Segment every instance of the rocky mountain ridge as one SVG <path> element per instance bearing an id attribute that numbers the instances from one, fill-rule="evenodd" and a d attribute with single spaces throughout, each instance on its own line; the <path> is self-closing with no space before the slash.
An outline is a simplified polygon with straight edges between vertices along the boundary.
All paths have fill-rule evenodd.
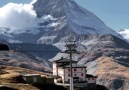
<path id="1" fill-rule="evenodd" d="M 72 58 L 78 60 L 78 64 L 84 65 L 87 66 L 88 72 L 90 74 L 98 75 L 99 77 L 97 81 L 99 85 L 100 84 L 107 86 L 109 89 L 114 90 L 128 90 L 128 71 L 129 65 L 128 67 L 129 51 L 129 43 L 128 43 L 122 38 L 120 34 L 117 33 L 110 28 L 105 25 L 99 18 L 89 11 L 76 4 L 75 1 L 67 0 L 37 0 L 33 5 L 35 11 L 37 15 L 38 21 L 37 26 L 38 27 L 34 28 L 25 29 L 24 32 L 21 32 L 17 34 L 15 33 L 10 33 L 6 32 L 6 40 L 18 41 L 22 43 L 26 43 L 26 42 L 30 43 L 43 44 L 51 44 L 62 50 L 64 49 L 65 41 L 74 40 L 76 40 L 79 44 L 77 49 L 79 49 L 81 53 L 82 54 L 76 55 Z M 58 53 L 53 59 L 62 57 L 63 56 L 69 58 L 69 56 L 64 54 Z M 12 37 L 10 38 L 12 39 L 8 39 L 8 36 Z M 121 74 L 123 73 L 124 75 Z"/>

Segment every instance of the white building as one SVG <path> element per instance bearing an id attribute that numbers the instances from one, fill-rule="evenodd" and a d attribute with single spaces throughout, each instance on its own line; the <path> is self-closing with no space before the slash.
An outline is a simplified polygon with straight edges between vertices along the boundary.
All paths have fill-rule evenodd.
<path id="1" fill-rule="evenodd" d="M 70 67 L 69 63 L 70 65 L 70 60 L 65 58 L 61 58 L 61 59 L 54 61 L 53 62 L 53 74 L 54 76 L 58 76 L 62 78 L 62 82 L 65 83 L 69 83 L 70 81 Z M 86 67 L 85 66 L 81 66 L 77 65 L 77 61 L 73 61 L 72 59 L 72 67 L 73 77 L 73 81 L 74 83 L 79 82 L 86 82 Z"/>
<path id="2" fill-rule="evenodd" d="M 96 84 L 96 82 L 97 76 L 89 75 L 91 74 L 86 74 L 86 80 L 88 84 Z"/>

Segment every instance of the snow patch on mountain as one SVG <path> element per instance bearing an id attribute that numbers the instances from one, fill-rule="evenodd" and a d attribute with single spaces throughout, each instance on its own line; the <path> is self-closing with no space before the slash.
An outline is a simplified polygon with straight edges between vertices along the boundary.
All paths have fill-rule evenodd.
<path id="1" fill-rule="evenodd" d="M 41 37 L 38 41 L 40 43 L 43 39 L 44 41 L 45 42 L 49 42 L 47 41 L 52 42 L 55 37 L 56 39 L 56 36 L 43 36 L 45 37 Z"/>

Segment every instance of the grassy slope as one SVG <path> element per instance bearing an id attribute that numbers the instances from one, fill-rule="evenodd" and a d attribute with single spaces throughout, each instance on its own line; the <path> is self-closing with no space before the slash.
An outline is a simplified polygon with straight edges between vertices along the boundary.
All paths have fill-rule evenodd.
<path id="1" fill-rule="evenodd" d="M 1 81 L 0 90 L 68 90 L 62 86 L 52 85 L 48 84 L 42 85 L 35 85 L 37 84 L 33 85 L 30 85 L 25 83 L 25 81 L 21 78 L 20 74 L 27 73 L 37 74 L 46 75 L 50 75 L 52 74 L 40 72 L 32 70 L 22 68 L 10 66 L 0 66 L 1 74 Z M 97 88 L 94 90 L 107 90 L 105 87 L 98 85 L 97 84 Z M 83 88 L 79 88 L 76 90 L 87 90 L 85 87 L 85 89 Z M 89 90 L 91 89 L 87 89 Z"/>
<path id="2" fill-rule="evenodd" d="M 17 67 L 9 66 L 0 66 L 1 74 L 1 81 L 0 90 L 2 89 L 3 90 L 12 90 L 10 89 L 14 90 L 12 89 L 17 90 L 41 90 L 39 89 L 38 88 L 31 85 L 25 84 L 24 80 L 21 78 L 20 74 L 23 73 L 33 73 L 45 75 L 49 75 L 50 74 L 35 71 L 33 70 L 25 69 Z"/>

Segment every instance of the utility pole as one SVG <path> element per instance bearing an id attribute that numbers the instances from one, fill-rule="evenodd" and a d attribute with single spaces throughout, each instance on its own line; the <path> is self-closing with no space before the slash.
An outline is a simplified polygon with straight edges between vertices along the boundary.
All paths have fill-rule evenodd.
<path id="1" fill-rule="evenodd" d="M 64 53 L 68 53 L 70 56 L 70 90 L 73 90 L 73 77 L 72 64 L 72 54 L 74 53 L 78 53 L 76 50 L 77 45 L 76 42 L 77 41 L 67 41 L 65 46 L 67 47 L 67 50 L 64 51 Z"/>
<path id="2" fill-rule="evenodd" d="M 2 81 L 1 76 L 2 71 L 1 70 L 1 65 L 0 67 L 0 86 L 1 84 L 1 79 Z"/>

